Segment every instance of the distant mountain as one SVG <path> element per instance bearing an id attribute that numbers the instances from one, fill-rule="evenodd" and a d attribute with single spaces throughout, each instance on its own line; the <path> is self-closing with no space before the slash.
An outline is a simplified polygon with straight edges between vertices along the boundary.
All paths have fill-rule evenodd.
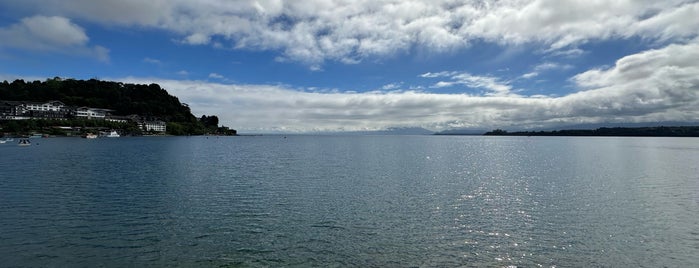
<path id="1" fill-rule="evenodd" d="M 385 130 L 367 131 L 357 131 L 335 132 L 329 132 L 313 133 L 320 135 L 431 135 L 435 133 L 433 131 L 418 127 L 392 127 Z"/>
<path id="2" fill-rule="evenodd" d="M 451 129 L 450 130 L 446 130 L 439 132 L 433 134 L 435 135 L 482 135 L 487 132 L 487 130 L 479 129 Z"/>
<path id="3" fill-rule="evenodd" d="M 395 127 L 391 128 L 386 129 L 388 130 L 382 131 L 378 131 L 378 133 L 389 135 L 430 135 L 434 134 L 434 131 L 429 130 L 419 127 Z"/>

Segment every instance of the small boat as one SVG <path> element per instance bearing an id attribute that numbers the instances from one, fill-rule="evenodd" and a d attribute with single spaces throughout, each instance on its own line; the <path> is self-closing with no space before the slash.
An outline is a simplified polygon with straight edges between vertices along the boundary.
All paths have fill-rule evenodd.
<path id="1" fill-rule="evenodd" d="M 30 146 L 31 144 L 32 143 L 28 140 L 30 139 L 20 139 L 18 145 L 21 146 Z"/>
<path id="2" fill-rule="evenodd" d="M 98 135 L 91 133 L 87 133 L 81 136 L 84 138 L 91 139 L 95 139 L 99 136 Z"/>
<path id="3" fill-rule="evenodd" d="M 113 138 L 120 137 L 120 136 L 117 131 L 111 131 L 110 133 L 104 136 L 104 137 Z"/>

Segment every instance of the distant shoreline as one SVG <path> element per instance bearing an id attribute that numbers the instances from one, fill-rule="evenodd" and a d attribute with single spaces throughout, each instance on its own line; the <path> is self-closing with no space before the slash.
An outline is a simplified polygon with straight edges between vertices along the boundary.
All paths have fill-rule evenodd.
<path id="1" fill-rule="evenodd" d="M 661 126 L 659 127 L 605 127 L 594 129 L 576 129 L 549 131 L 525 131 L 509 132 L 505 130 L 498 129 L 482 134 L 486 136 L 590 136 L 613 137 L 699 137 L 699 126 L 675 126 L 669 127 Z"/>

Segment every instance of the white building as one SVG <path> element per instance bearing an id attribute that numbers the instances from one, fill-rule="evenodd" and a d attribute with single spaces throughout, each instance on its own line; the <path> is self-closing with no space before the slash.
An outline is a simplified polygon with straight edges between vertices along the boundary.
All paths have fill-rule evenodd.
<path id="1" fill-rule="evenodd" d="M 141 129 L 148 132 L 165 132 L 166 130 L 166 123 L 163 121 L 145 121 L 140 124 Z"/>
<path id="2" fill-rule="evenodd" d="M 45 103 L 37 102 L 27 102 L 23 105 L 25 110 L 34 111 L 41 111 L 58 112 L 63 111 L 64 107 L 65 109 L 65 104 L 59 101 L 50 101 Z"/>
<path id="3" fill-rule="evenodd" d="M 96 119 L 104 119 L 108 112 L 112 110 L 106 109 L 93 108 L 85 107 L 80 107 L 76 109 L 76 114 L 75 114 L 77 118 Z"/>
<path id="4" fill-rule="evenodd" d="M 105 119 L 106 121 L 120 123 L 126 123 L 130 121 L 130 118 L 125 116 L 117 116 L 109 115 L 105 117 Z"/>
<path id="5" fill-rule="evenodd" d="M 67 117 L 71 114 L 71 109 L 63 103 L 59 101 L 38 102 L 16 101 L 3 101 L 0 105 L 0 112 L 2 115 L 2 119 L 19 120 L 35 118 L 44 119 L 63 119 Z"/>

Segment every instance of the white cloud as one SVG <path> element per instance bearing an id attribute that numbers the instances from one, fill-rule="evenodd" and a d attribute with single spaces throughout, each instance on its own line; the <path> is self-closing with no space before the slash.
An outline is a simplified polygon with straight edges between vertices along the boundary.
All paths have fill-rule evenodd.
<path id="1" fill-rule="evenodd" d="M 552 56 L 556 56 L 568 58 L 575 58 L 580 56 L 584 54 L 586 52 L 581 49 L 577 48 L 570 48 L 572 49 L 563 50 L 559 50 L 553 51 L 549 54 Z"/>
<path id="2" fill-rule="evenodd" d="M 524 74 L 520 77 L 522 78 L 527 79 L 533 78 L 539 75 L 539 73 L 537 72 L 531 72 L 529 73 Z"/>
<path id="3" fill-rule="evenodd" d="M 544 62 L 534 67 L 534 71 L 539 72 L 547 71 L 552 70 L 567 70 L 573 68 L 573 66 L 568 64 L 563 64 L 552 62 Z"/>
<path id="4" fill-rule="evenodd" d="M 451 72 L 444 71 L 440 72 L 436 72 L 436 73 L 429 72 L 419 75 L 419 77 L 426 78 L 431 78 L 446 77 L 450 77 L 455 75 L 459 73 L 457 72 Z"/>
<path id="5" fill-rule="evenodd" d="M 452 86 L 460 85 L 472 88 L 476 88 L 485 89 L 490 91 L 484 95 L 491 96 L 504 96 L 512 94 L 511 91 L 512 87 L 505 82 L 501 82 L 499 78 L 491 76 L 479 76 L 464 72 L 461 73 L 457 72 L 450 72 L 442 71 L 444 72 L 430 73 L 430 72 L 420 75 L 420 77 L 427 78 L 442 78 L 444 77 L 449 78 L 449 81 L 439 81 L 432 86 L 434 88 L 453 87 Z"/>
<path id="6" fill-rule="evenodd" d="M 627 56 L 617 61 L 614 67 L 606 69 L 591 70 L 577 75 L 572 79 L 583 91 L 565 97 L 565 104 L 579 108 L 572 112 L 579 115 L 593 114 L 600 116 L 612 116 L 631 117 L 636 116 L 645 120 L 662 120 L 694 121 L 699 120 L 699 112 L 696 108 L 699 104 L 699 64 L 696 60 L 699 56 L 699 39 L 691 43 L 683 45 L 672 45 Z"/>
<path id="7" fill-rule="evenodd" d="M 211 37 L 208 35 L 200 33 L 195 33 L 186 37 L 184 40 L 185 43 L 193 45 L 197 45 L 208 44 L 210 41 Z"/>
<path id="8" fill-rule="evenodd" d="M 211 73 L 207 76 L 210 78 L 219 79 L 225 79 L 225 77 L 224 76 L 217 73 Z"/>
<path id="9" fill-rule="evenodd" d="M 152 64 L 159 65 L 163 63 L 160 60 L 147 57 L 143 59 L 143 62 Z"/>
<path id="10" fill-rule="evenodd" d="M 563 64 L 552 62 L 544 62 L 540 64 L 533 67 L 533 71 L 522 75 L 520 77 L 524 79 L 530 79 L 538 76 L 542 73 L 553 70 L 568 70 L 573 68 L 573 66 L 568 64 Z"/>
<path id="11" fill-rule="evenodd" d="M 387 84 L 381 87 L 382 90 L 395 90 L 400 88 L 402 84 L 403 83 L 389 83 L 391 84 Z"/>
<path id="12" fill-rule="evenodd" d="M 542 96 L 529 97 L 510 94 L 491 96 L 478 96 L 463 94 L 441 94 L 412 91 L 355 93 L 331 91 L 302 91 L 281 86 L 224 84 L 201 81 L 187 81 L 135 78 L 119 79 L 127 82 L 148 83 L 157 82 L 182 101 L 188 103 L 195 114 L 217 114 L 223 124 L 245 132 L 257 132 L 280 131 L 291 132 L 382 129 L 398 126 L 419 126 L 434 130 L 463 127 L 492 128 L 508 128 L 545 127 L 569 124 L 615 122 L 699 121 L 699 61 L 699 41 L 683 45 L 673 45 L 628 56 L 621 59 L 612 67 L 602 70 L 591 70 L 575 76 L 572 80 L 582 91 L 560 97 Z M 450 83 L 470 83 L 472 87 L 497 88 L 497 78 L 474 76 L 466 73 L 440 72 L 420 75 L 427 78 L 453 78 Z"/>
<path id="13" fill-rule="evenodd" d="M 83 28 L 71 22 L 68 18 L 56 16 L 49 17 L 43 16 L 35 16 L 24 18 L 18 23 L 0 29 L 0 47 L 5 47 L 28 50 L 39 51 L 57 52 L 95 57 L 100 60 L 105 61 L 109 61 L 109 50 L 100 46 L 89 47 L 87 44 L 89 39 Z"/>
<path id="14" fill-rule="evenodd" d="M 368 58 L 387 57 L 417 49 L 438 53 L 468 47 L 473 40 L 484 40 L 500 44 L 535 44 L 552 54 L 575 56 L 583 52 L 576 46 L 595 40 L 622 39 L 632 37 L 661 42 L 693 39 L 698 35 L 699 21 L 695 18 L 699 11 L 699 2 L 676 0 L 601 1 L 513 0 L 494 1 L 450 0 L 360 0 L 353 1 L 325 0 L 292 1 L 270 0 L 263 1 L 251 0 L 230 1 L 218 0 L 198 1 L 176 0 L 139 1 L 135 0 L 114 1 L 106 0 L 32 0 L 18 1 L 0 0 L 9 8 L 82 19 L 108 25 L 135 26 L 162 29 L 176 34 L 186 43 L 198 45 L 207 44 L 220 47 L 222 41 L 230 44 L 225 46 L 253 50 L 275 50 L 281 53 L 279 59 L 302 62 L 317 69 L 327 60 L 353 64 Z"/>
<path id="15" fill-rule="evenodd" d="M 33 49 L 51 49 L 56 46 L 60 47 L 75 46 L 81 46 L 88 42 L 89 39 L 81 27 L 73 23 L 68 18 L 58 17 L 36 16 L 22 19 L 20 23 L 12 25 L 8 28 L 3 30 L 4 38 L 4 44 Z"/>

